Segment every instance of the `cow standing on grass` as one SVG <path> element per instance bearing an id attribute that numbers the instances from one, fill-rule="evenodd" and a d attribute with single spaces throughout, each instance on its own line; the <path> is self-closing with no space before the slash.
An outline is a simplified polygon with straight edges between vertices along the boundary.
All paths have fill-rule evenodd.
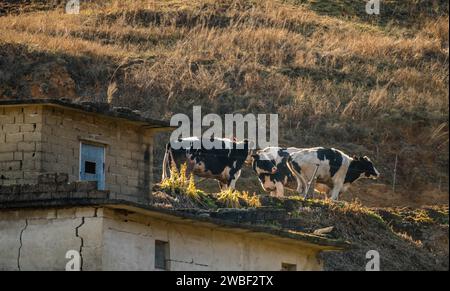
<path id="1" fill-rule="evenodd" d="M 290 147 L 291 148 L 269 147 L 252 154 L 252 167 L 257 175 L 262 187 L 265 191 L 270 192 L 270 195 L 278 197 L 283 197 L 285 188 L 297 190 L 297 181 L 295 177 L 289 169 L 287 164 L 290 157 L 290 153 L 300 150 L 298 148 Z"/>
<path id="2" fill-rule="evenodd" d="M 318 147 L 316 148 L 302 149 L 298 151 L 291 153 L 288 162 L 289 168 L 296 177 L 298 185 L 297 191 L 301 194 L 307 195 L 306 188 L 307 183 L 312 180 L 315 172 L 318 183 L 329 185 L 331 188 L 330 195 L 333 200 L 338 200 L 339 194 L 346 191 L 352 183 L 361 178 L 368 178 L 377 179 L 380 174 L 371 161 L 367 156 L 361 157 L 351 157 L 339 150 L 332 148 L 326 148 Z"/>
<path id="3" fill-rule="evenodd" d="M 200 177 L 214 179 L 218 181 L 221 190 L 230 188 L 234 190 L 236 182 L 240 176 L 242 167 L 247 160 L 248 162 L 251 152 L 249 142 L 246 140 L 239 142 L 224 138 L 215 138 L 208 140 L 201 140 L 196 137 L 180 138 L 177 142 L 181 143 L 181 148 L 177 148 L 172 147 L 171 143 L 167 143 L 163 163 L 163 169 L 162 180 L 169 177 L 171 168 L 174 167 L 179 170 L 181 165 L 186 163 L 187 167 L 186 174 L 189 177 L 191 173 Z M 205 147 L 206 142 L 215 144 L 214 148 Z"/>

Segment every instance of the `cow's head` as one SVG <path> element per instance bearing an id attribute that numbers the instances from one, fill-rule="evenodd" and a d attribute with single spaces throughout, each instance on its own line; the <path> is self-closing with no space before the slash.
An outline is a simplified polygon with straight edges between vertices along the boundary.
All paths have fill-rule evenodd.
<path id="1" fill-rule="evenodd" d="M 273 177 L 273 175 L 267 174 L 261 174 L 257 176 L 261 184 L 262 188 L 266 191 L 272 191 L 276 190 L 276 183 L 280 183 L 276 181 L 275 181 Z"/>
<path id="2" fill-rule="evenodd" d="M 259 175 L 264 174 L 275 174 L 277 171 L 277 167 L 272 159 L 265 154 L 263 153 L 255 153 L 251 155 L 252 163 L 252 167 L 255 172 Z"/>
<path id="3" fill-rule="evenodd" d="M 358 167 L 361 171 L 364 176 L 364 177 L 369 178 L 375 179 L 379 178 L 380 174 L 379 172 L 374 166 L 373 162 L 366 156 L 362 157 L 354 157 L 354 159 L 359 163 Z"/>

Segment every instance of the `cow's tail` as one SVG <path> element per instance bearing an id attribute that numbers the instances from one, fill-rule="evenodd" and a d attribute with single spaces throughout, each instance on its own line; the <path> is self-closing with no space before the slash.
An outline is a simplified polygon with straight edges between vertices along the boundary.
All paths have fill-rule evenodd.
<path id="1" fill-rule="evenodd" d="M 294 160 L 291 155 L 287 160 L 287 164 L 288 168 L 295 178 L 297 182 L 297 193 L 305 195 L 305 190 L 307 186 L 307 183 L 305 179 L 302 174 L 301 168 L 297 165 L 296 165 Z"/>
<path id="2" fill-rule="evenodd" d="M 170 160 L 169 153 L 170 149 L 171 151 L 170 144 L 169 142 L 166 146 L 163 162 L 162 169 L 162 180 L 164 180 L 170 177 L 170 163 L 169 158 Z"/>

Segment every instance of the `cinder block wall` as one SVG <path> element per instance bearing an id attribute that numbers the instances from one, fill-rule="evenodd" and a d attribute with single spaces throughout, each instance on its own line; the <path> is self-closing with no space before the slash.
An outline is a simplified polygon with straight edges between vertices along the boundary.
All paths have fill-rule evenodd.
<path id="1" fill-rule="evenodd" d="M 5 107 L 0 109 L 1 130 L 0 135 L 0 185 L 25 184 L 36 184 L 38 174 L 47 173 L 68 173 L 70 182 L 79 180 L 79 166 L 80 142 L 85 141 L 98 143 L 105 146 L 105 174 L 106 190 L 110 190 L 112 198 L 126 199 L 136 201 L 148 198 L 153 180 L 152 165 L 153 161 L 152 152 L 152 131 L 142 129 L 139 125 L 129 122 L 74 110 L 44 105 L 24 106 Z"/>
<path id="2" fill-rule="evenodd" d="M 41 139 L 42 135 L 43 108 L 38 106 L 18 106 L 16 107 L 4 107 L 0 108 L 0 185 L 29 184 L 33 184 L 37 182 L 37 177 L 42 171 L 41 159 L 42 147 Z"/>

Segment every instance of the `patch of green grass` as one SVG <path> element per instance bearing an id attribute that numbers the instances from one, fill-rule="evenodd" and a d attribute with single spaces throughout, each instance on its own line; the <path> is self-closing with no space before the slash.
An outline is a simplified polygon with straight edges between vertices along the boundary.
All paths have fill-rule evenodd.
<path id="1" fill-rule="evenodd" d="M 202 194 L 201 195 L 201 199 L 202 203 L 206 208 L 210 210 L 213 209 L 217 209 L 218 207 L 216 203 L 216 200 L 209 195 L 205 193 L 204 193 Z"/>

